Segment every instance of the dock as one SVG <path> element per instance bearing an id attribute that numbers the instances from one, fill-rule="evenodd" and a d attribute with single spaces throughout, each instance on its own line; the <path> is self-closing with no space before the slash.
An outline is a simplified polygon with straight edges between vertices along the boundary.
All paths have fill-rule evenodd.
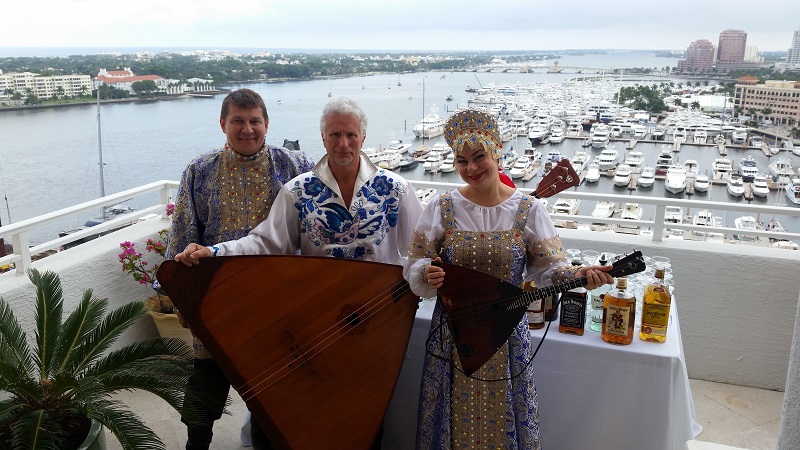
<path id="1" fill-rule="evenodd" d="M 720 143 L 719 145 L 718 143 L 718 148 L 720 156 L 726 156 L 727 154 L 727 148 L 725 144 L 724 143 Z"/>
<path id="2" fill-rule="evenodd" d="M 760 150 L 768 157 L 772 156 L 769 146 L 765 143 L 761 145 Z"/>
<path id="3" fill-rule="evenodd" d="M 637 140 L 632 138 L 628 140 L 627 149 L 630 150 L 634 149 L 635 145 L 637 144 Z"/>
<path id="4" fill-rule="evenodd" d="M 685 190 L 686 196 L 690 196 L 694 195 L 695 191 L 694 185 L 695 181 L 694 178 L 690 178 L 692 179 L 687 179 L 687 184 Z"/>
<path id="5" fill-rule="evenodd" d="M 748 201 L 748 202 L 753 200 L 754 199 L 754 195 L 752 189 L 752 183 L 746 183 L 744 187 L 744 190 L 743 195 L 744 199 Z"/>
<path id="6" fill-rule="evenodd" d="M 673 151 L 675 152 L 679 152 L 682 143 L 680 142 L 674 142 L 673 145 Z"/>

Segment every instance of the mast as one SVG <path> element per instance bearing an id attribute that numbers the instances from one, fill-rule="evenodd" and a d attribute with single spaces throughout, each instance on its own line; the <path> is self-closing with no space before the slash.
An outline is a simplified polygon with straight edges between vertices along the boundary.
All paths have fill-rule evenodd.
<path id="1" fill-rule="evenodd" d="M 102 145 L 101 120 L 100 113 L 100 85 L 98 85 L 97 96 L 97 123 L 98 139 L 99 161 L 100 198 L 105 197 L 104 182 L 104 167 Z M 105 207 L 101 207 L 101 212 L 104 222 L 106 218 L 106 211 Z"/>
<path id="2" fill-rule="evenodd" d="M 422 126 L 421 133 L 422 133 L 423 145 L 425 144 L 426 131 L 425 114 L 425 77 L 423 77 L 423 83 L 422 81 L 423 88 L 422 101 L 422 105 L 423 113 L 421 122 Z"/>

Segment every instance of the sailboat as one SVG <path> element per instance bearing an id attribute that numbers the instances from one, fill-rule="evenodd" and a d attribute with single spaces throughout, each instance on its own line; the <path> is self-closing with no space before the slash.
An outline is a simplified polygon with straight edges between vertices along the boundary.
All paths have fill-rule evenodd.
<path id="1" fill-rule="evenodd" d="M 59 237 L 64 237 L 105 222 L 116 216 L 121 216 L 135 211 L 135 209 L 123 204 L 117 204 L 105 207 L 102 207 L 100 216 L 88 219 L 83 225 L 70 230 L 63 231 L 59 233 Z M 102 142 L 102 131 L 100 111 L 100 90 L 98 85 L 97 96 L 97 124 L 99 163 L 99 182 L 100 188 L 99 193 L 101 198 L 105 197 L 105 191 L 104 168 Z M 128 223 L 121 226 L 98 233 L 87 236 L 64 245 L 64 249 L 94 239 L 102 235 L 112 232 L 129 225 Z"/>

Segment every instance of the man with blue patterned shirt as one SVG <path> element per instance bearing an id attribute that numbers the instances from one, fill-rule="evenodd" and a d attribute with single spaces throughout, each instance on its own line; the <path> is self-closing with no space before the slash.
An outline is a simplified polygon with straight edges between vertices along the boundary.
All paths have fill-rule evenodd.
<path id="1" fill-rule="evenodd" d="M 222 148 L 197 156 L 184 171 L 179 188 L 166 257 L 171 258 L 191 242 L 210 244 L 244 237 L 268 216 L 274 201 L 283 184 L 312 167 L 314 163 L 298 150 L 293 151 L 267 145 L 265 139 L 268 126 L 268 115 L 264 101 L 259 94 L 249 89 L 239 89 L 227 95 L 221 106 L 220 125 L 228 140 Z M 187 426 L 187 450 L 208 449 L 213 435 L 212 429 L 214 421 L 220 418 L 229 392 L 230 384 L 201 342 L 194 338 L 195 372 L 186 387 L 186 406 L 201 410 L 204 423 Z M 271 448 L 265 438 L 257 435 L 258 429 L 254 426 L 253 445 L 256 450 Z M 206 397 L 201 401 L 197 399 L 199 393 Z"/>

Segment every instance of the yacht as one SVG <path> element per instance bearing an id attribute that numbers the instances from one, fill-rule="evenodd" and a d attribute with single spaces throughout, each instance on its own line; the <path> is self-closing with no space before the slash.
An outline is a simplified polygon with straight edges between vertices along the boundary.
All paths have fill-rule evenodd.
<path id="1" fill-rule="evenodd" d="M 419 165 L 418 161 L 412 158 L 408 157 L 404 157 L 401 161 L 398 167 L 398 169 L 402 171 L 409 170 L 413 169 Z"/>
<path id="2" fill-rule="evenodd" d="M 613 178 L 613 182 L 615 186 L 625 187 L 630 184 L 631 174 L 632 172 L 630 166 L 624 163 L 618 164 Z"/>
<path id="3" fill-rule="evenodd" d="M 683 164 L 686 174 L 687 178 L 696 178 L 699 171 L 699 164 L 697 160 L 691 159 L 687 159 Z"/>
<path id="4" fill-rule="evenodd" d="M 624 163 L 630 167 L 632 173 L 637 173 L 641 172 L 642 166 L 644 162 L 644 157 L 643 152 L 639 151 L 629 151 L 624 160 Z"/>
<path id="5" fill-rule="evenodd" d="M 423 165 L 424 171 L 432 173 L 437 173 L 443 163 L 443 158 L 441 153 L 432 151 L 427 154 L 428 155 Z"/>
<path id="6" fill-rule="evenodd" d="M 673 163 L 673 156 L 671 150 L 662 150 L 662 151 L 657 158 L 655 168 L 655 175 L 666 175 L 668 169 Z"/>
<path id="7" fill-rule="evenodd" d="M 727 184 L 727 190 L 730 195 L 736 197 L 742 197 L 744 193 L 744 186 L 741 175 L 732 173 L 729 178 Z"/>
<path id="8" fill-rule="evenodd" d="M 442 173 L 450 173 L 454 172 L 456 168 L 455 165 L 455 161 L 454 154 L 451 152 L 445 156 L 439 169 Z"/>
<path id="9" fill-rule="evenodd" d="M 758 169 L 756 165 L 756 161 L 750 155 L 740 160 L 739 168 L 744 182 L 752 182 L 756 174 L 758 174 Z"/>
<path id="10" fill-rule="evenodd" d="M 664 218 L 665 222 L 672 223 L 682 223 L 683 219 L 683 208 L 678 206 L 667 205 L 665 208 L 665 214 Z"/>
<path id="11" fill-rule="evenodd" d="M 707 139 L 707 131 L 704 129 L 697 128 L 694 132 L 694 143 L 697 144 L 705 144 Z"/>
<path id="12" fill-rule="evenodd" d="M 654 140 L 664 140 L 665 133 L 665 129 L 660 126 L 656 126 L 653 130 L 651 134 Z"/>
<path id="13" fill-rule="evenodd" d="M 708 175 L 705 173 L 698 173 L 695 178 L 694 185 L 694 190 L 697 192 L 707 192 L 710 187 L 710 181 Z"/>
<path id="14" fill-rule="evenodd" d="M 618 163 L 619 156 L 617 150 L 610 148 L 605 148 L 602 152 L 596 159 L 599 165 L 599 170 L 604 171 L 610 170 L 614 168 Z"/>
<path id="15" fill-rule="evenodd" d="M 558 198 L 552 207 L 553 213 L 558 214 L 563 214 L 576 215 L 579 207 L 580 201 L 579 199 L 567 198 Z"/>
<path id="16" fill-rule="evenodd" d="M 631 128 L 631 138 L 636 139 L 644 139 L 647 133 L 647 128 L 645 125 L 641 124 L 633 124 Z"/>
<path id="17" fill-rule="evenodd" d="M 562 142 L 565 140 L 566 134 L 564 130 L 561 126 L 555 126 L 551 129 L 550 136 L 550 144 L 557 144 Z"/>
<path id="18" fill-rule="evenodd" d="M 676 164 L 669 167 L 666 174 L 665 185 L 666 190 L 674 194 L 679 194 L 685 191 L 687 183 L 687 175 L 686 170 L 682 165 Z"/>
<path id="19" fill-rule="evenodd" d="M 721 133 L 715 136 L 713 140 L 714 144 L 719 145 L 723 145 L 726 143 L 726 139 L 724 135 Z"/>
<path id="20" fill-rule="evenodd" d="M 790 180 L 784 187 L 784 189 L 788 198 L 792 203 L 796 205 L 800 205 L 800 178 L 796 177 Z"/>
<path id="21" fill-rule="evenodd" d="M 588 166 L 587 172 L 585 178 L 587 182 L 593 183 L 598 181 L 600 177 L 600 173 L 599 166 L 598 162 L 596 160 L 591 162 Z"/>
<path id="22" fill-rule="evenodd" d="M 767 180 L 765 175 L 758 173 L 760 174 L 755 175 L 751 185 L 751 190 L 754 196 L 765 198 L 769 193 L 769 189 Z"/>
<path id="23" fill-rule="evenodd" d="M 576 151 L 570 161 L 573 168 L 576 172 L 580 172 L 584 170 L 587 166 L 589 162 L 590 158 L 589 154 L 584 151 Z"/>
<path id="24" fill-rule="evenodd" d="M 676 143 L 684 143 L 686 142 L 687 134 L 685 129 L 679 129 L 681 128 L 674 130 L 673 138 L 673 142 Z"/>
<path id="25" fill-rule="evenodd" d="M 735 145 L 740 145 L 745 143 L 747 139 L 747 134 L 746 130 L 742 129 L 735 129 L 731 135 L 731 143 Z"/>
<path id="26" fill-rule="evenodd" d="M 516 161 L 518 157 L 518 153 L 513 148 L 502 155 L 500 162 L 501 166 L 505 169 L 509 170 L 513 166 Z"/>
<path id="27" fill-rule="evenodd" d="M 549 150 L 547 154 L 547 161 L 550 161 L 554 163 L 558 163 L 562 158 L 560 151 L 556 150 Z"/>
<path id="28" fill-rule="evenodd" d="M 591 133 L 591 146 L 596 149 L 605 148 L 609 142 L 610 134 L 609 128 L 603 124 L 595 124 Z"/>
<path id="29" fill-rule="evenodd" d="M 392 170 L 398 168 L 402 160 L 402 154 L 395 150 L 385 149 L 377 153 L 373 162 L 380 168 Z"/>
<path id="30" fill-rule="evenodd" d="M 727 180 L 730 176 L 733 169 L 731 160 L 726 158 L 715 158 L 713 165 L 713 180 Z"/>
<path id="31" fill-rule="evenodd" d="M 534 125 L 529 128 L 528 137 L 531 142 L 534 146 L 542 145 L 548 139 L 550 134 L 549 129 L 542 125 Z"/>
<path id="32" fill-rule="evenodd" d="M 407 153 L 412 144 L 404 143 L 401 141 L 403 140 L 393 139 L 387 144 L 387 149 L 395 151 L 401 154 Z"/>
<path id="33" fill-rule="evenodd" d="M 592 213 L 592 218 L 600 219 L 612 217 L 615 210 L 615 203 L 610 201 L 598 201 Z"/>
<path id="34" fill-rule="evenodd" d="M 568 126 L 567 127 L 566 134 L 567 136 L 578 137 L 582 134 L 583 129 L 580 122 L 572 121 L 574 122 L 569 122 Z"/>
<path id="35" fill-rule="evenodd" d="M 703 209 L 698 211 L 693 218 L 693 225 L 703 227 L 720 227 L 723 225 L 722 218 L 718 216 L 714 216 L 710 210 Z M 703 236 L 707 238 L 713 238 L 724 239 L 724 234 L 717 232 L 708 232 L 696 229 L 691 232 L 698 236 Z"/>
<path id="36" fill-rule="evenodd" d="M 751 231 L 757 231 L 758 229 L 756 218 L 752 216 L 742 216 L 735 219 L 734 221 L 736 229 L 746 232 Z M 758 236 L 751 235 L 747 234 L 733 234 L 732 237 L 737 240 L 743 241 L 754 242 L 758 240 Z"/>
<path id="37" fill-rule="evenodd" d="M 651 165 L 643 167 L 639 176 L 637 180 L 637 184 L 639 187 L 646 188 L 652 187 L 655 181 L 655 170 Z"/>
<path id="38" fill-rule="evenodd" d="M 430 138 L 442 135 L 444 132 L 444 127 L 447 119 L 439 116 L 438 109 L 435 104 L 431 109 L 431 113 L 427 114 L 418 124 L 416 124 L 412 130 L 417 138 Z"/>
<path id="39" fill-rule="evenodd" d="M 497 120 L 498 127 L 498 131 L 501 137 L 502 142 L 507 142 L 514 138 L 514 131 L 512 127 L 504 120 Z"/>
<path id="40" fill-rule="evenodd" d="M 514 165 L 509 172 L 509 176 L 513 179 L 522 178 L 529 176 L 534 172 L 534 166 L 533 161 L 529 158 L 525 156 L 520 156 L 517 160 Z"/>
<path id="41" fill-rule="evenodd" d="M 773 178 L 779 182 L 785 182 L 795 176 L 795 173 L 790 160 L 786 157 L 781 157 L 769 164 L 770 175 L 771 174 Z"/>
<path id="42" fill-rule="evenodd" d="M 643 210 L 638 203 L 625 203 L 620 214 L 620 219 L 633 220 L 640 221 L 643 215 Z M 627 228 L 638 228 L 638 225 L 626 225 L 619 225 L 620 227 Z"/>
<path id="43" fill-rule="evenodd" d="M 762 136 L 758 135 L 752 135 L 749 140 L 749 144 L 752 148 L 753 147 L 761 148 L 764 143 L 764 140 Z"/>

